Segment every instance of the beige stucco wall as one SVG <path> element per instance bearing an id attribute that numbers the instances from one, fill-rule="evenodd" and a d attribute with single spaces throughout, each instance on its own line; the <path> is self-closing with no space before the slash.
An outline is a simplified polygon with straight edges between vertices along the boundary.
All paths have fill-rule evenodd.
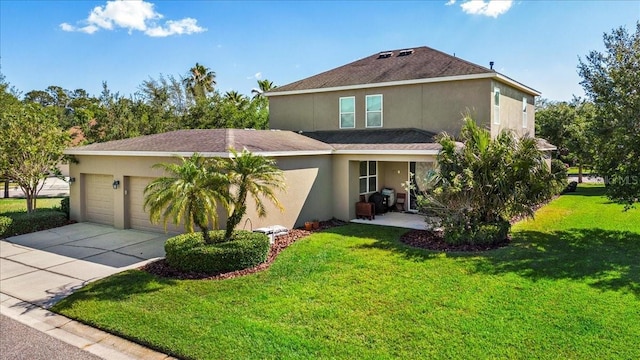
<path id="1" fill-rule="evenodd" d="M 245 228 L 246 218 L 250 219 L 246 227 L 248 231 L 251 225 L 255 228 L 273 225 L 280 225 L 290 228 L 303 226 L 305 221 L 318 220 L 327 220 L 332 218 L 332 178 L 331 155 L 317 155 L 312 156 L 280 157 L 276 158 L 278 167 L 283 170 L 286 184 L 286 191 L 277 191 L 277 197 L 285 208 L 283 213 L 267 200 L 262 201 L 266 206 L 267 214 L 266 218 L 259 218 L 255 209 L 255 202 L 250 198 L 247 203 L 247 214 L 240 223 L 240 229 Z"/>
<path id="2" fill-rule="evenodd" d="M 270 128 L 297 131 L 339 130 L 339 97 L 355 96 L 356 109 L 356 129 L 365 129 L 365 95 L 383 94 L 383 128 L 419 128 L 436 132 L 445 131 L 457 134 L 464 114 L 470 113 L 479 123 L 489 125 L 490 105 L 485 95 L 491 91 L 491 80 L 487 79 L 471 80 L 409 85 L 373 88 L 365 89 L 270 97 Z"/>
<path id="3" fill-rule="evenodd" d="M 398 192 L 404 192 L 399 183 L 408 180 L 408 162 L 431 162 L 435 161 L 435 156 L 429 155 L 395 155 L 391 154 L 377 155 L 343 155 L 333 155 L 333 215 L 338 219 L 347 221 L 351 219 L 355 218 L 355 203 L 359 201 L 359 161 L 378 161 L 378 191 L 384 186 L 391 186 Z"/>
<path id="4" fill-rule="evenodd" d="M 125 210 L 127 186 L 125 179 L 127 177 L 139 176 L 144 177 L 155 177 L 162 176 L 162 171 L 158 169 L 152 169 L 153 165 L 160 162 L 176 161 L 172 158 L 150 157 L 132 157 L 110 156 L 76 156 L 78 164 L 70 163 L 70 176 L 76 178 L 76 182 L 70 186 L 70 218 L 77 221 L 85 221 L 85 215 L 83 209 L 83 191 L 84 187 L 81 174 L 96 174 L 113 175 L 114 179 L 121 181 L 121 185 L 118 189 L 113 190 L 114 202 L 114 226 L 117 228 L 125 228 Z"/>
<path id="5" fill-rule="evenodd" d="M 489 95 L 491 104 L 491 133 L 494 138 L 500 131 L 507 128 L 512 130 L 520 136 L 528 135 L 535 136 L 535 114 L 534 97 L 505 84 L 493 80 Z M 493 118 L 495 110 L 493 106 L 493 91 L 497 86 L 500 90 L 500 125 L 494 124 Z M 523 113 L 522 109 L 523 97 L 527 98 L 527 126 L 523 128 Z"/>
<path id="6" fill-rule="evenodd" d="M 283 170 L 288 189 L 284 192 L 278 192 L 278 198 L 286 210 L 282 213 L 267 201 L 267 217 L 262 219 L 256 215 L 254 203 L 249 199 L 247 218 L 250 218 L 253 228 L 276 224 L 291 228 L 303 225 L 305 221 L 313 219 L 325 220 L 332 218 L 331 207 L 331 190 L 332 172 L 330 155 L 319 155 L 317 156 L 281 157 L 276 159 L 279 167 Z M 127 178 L 132 177 L 156 177 L 164 175 L 161 170 L 151 168 L 155 163 L 175 161 L 177 159 L 166 157 L 76 156 L 78 163 L 70 165 L 70 174 L 78 180 L 70 188 L 71 219 L 78 221 L 86 221 L 83 209 L 83 193 L 82 174 L 100 174 L 113 175 L 114 180 L 120 180 L 121 185 L 117 190 L 113 190 L 114 202 L 114 227 L 119 228 L 128 228 L 126 209 L 128 189 Z M 226 212 L 221 208 L 219 212 L 220 228 L 224 228 L 224 223 L 226 219 Z M 240 226 L 244 227 L 244 218 Z"/>

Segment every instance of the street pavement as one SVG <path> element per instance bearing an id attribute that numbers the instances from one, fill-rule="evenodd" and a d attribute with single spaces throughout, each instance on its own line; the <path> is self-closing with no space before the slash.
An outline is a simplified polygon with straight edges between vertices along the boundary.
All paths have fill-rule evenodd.
<path id="1" fill-rule="evenodd" d="M 0 356 L 0 360 L 92 360 L 101 358 L 32 328 L 23 324 L 4 315 L 0 315 Z"/>
<path id="2" fill-rule="evenodd" d="M 38 195 L 40 197 L 61 197 L 69 195 L 69 184 L 66 180 L 67 178 L 64 180 L 56 177 L 50 177 L 45 180 L 44 185 Z M 9 186 L 9 198 L 20 198 L 24 197 L 24 192 L 17 186 Z M 0 182 L 1 189 L 0 196 L 4 196 L 4 184 Z"/>

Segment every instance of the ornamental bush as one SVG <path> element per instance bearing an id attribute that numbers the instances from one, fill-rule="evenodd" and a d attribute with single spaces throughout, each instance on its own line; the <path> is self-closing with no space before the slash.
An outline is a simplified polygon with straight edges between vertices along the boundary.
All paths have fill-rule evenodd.
<path id="1" fill-rule="evenodd" d="M 40 231 L 67 225 L 68 222 L 66 214 L 57 210 L 47 209 L 38 209 L 31 213 L 19 212 L 5 213 L 0 219 L 0 238 L 4 238 L 33 232 Z"/>
<path id="2" fill-rule="evenodd" d="M 201 233 L 188 233 L 169 238 L 165 244 L 166 260 L 171 267 L 182 271 L 204 273 L 222 273 L 254 267 L 266 261 L 270 247 L 269 239 L 265 234 L 246 231 L 235 231 L 230 241 L 224 241 L 225 230 L 218 230 L 208 232 L 212 243 L 206 244 Z"/>

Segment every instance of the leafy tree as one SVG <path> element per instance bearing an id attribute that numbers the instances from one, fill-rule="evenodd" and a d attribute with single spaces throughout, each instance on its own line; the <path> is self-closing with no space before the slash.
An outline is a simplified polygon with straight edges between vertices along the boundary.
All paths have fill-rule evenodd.
<path id="1" fill-rule="evenodd" d="M 460 133 L 460 139 L 464 144 L 457 143 L 454 138 L 446 134 L 442 134 L 437 142 L 443 147 L 437 157 L 438 167 L 430 176 L 430 188 L 418 195 L 418 204 L 431 220 L 434 216 L 440 219 L 445 241 L 456 244 L 463 243 L 490 243 L 504 240 L 510 226 L 508 221 L 515 216 L 533 217 L 535 206 L 550 198 L 559 189 L 544 160 L 543 154 L 537 149 L 535 139 L 529 137 L 517 138 L 514 133 L 504 129 L 494 140 L 487 130 L 480 128 L 471 118 L 467 117 Z"/>
<path id="2" fill-rule="evenodd" d="M 210 220 L 212 220 L 214 227 L 217 227 L 218 216 L 217 209 L 219 204 L 228 207 L 228 180 L 218 169 L 215 162 L 209 161 L 196 152 L 189 158 L 178 157 L 182 163 L 160 163 L 153 166 L 163 169 L 168 176 L 158 178 L 149 183 L 144 192 L 145 196 L 144 208 L 149 210 L 151 221 L 155 223 L 162 218 L 166 229 L 169 220 L 177 226 L 183 221 L 186 232 L 194 232 L 193 225 L 197 226 L 201 230 L 205 243 L 211 243 L 208 231 Z"/>
<path id="3" fill-rule="evenodd" d="M 225 172 L 230 184 L 235 191 L 231 193 L 229 198 L 232 205 L 232 209 L 226 223 L 225 239 L 231 239 L 234 230 L 246 213 L 247 209 L 246 202 L 248 196 L 250 195 L 255 203 L 257 213 L 260 218 L 266 216 L 266 209 L 263 201 L 263 197 L 275 205 L 282 211 L 283 207 L 276 197 L 275 189 L 283 190 L 285 187 L 283 176 L 283 172 L 277 168 L 275 161 L 252 153 L 245 149 L 240 153 L 230 148 L 231 158 L 226 161 Z"/>
<path id="4" fill-rule="evenodd" d="M 31 103 L 32 104 L 16 104 L 2 108 L 0 116 L 0 168 L 5 175 L 16 182 L 25 194 L 27 203 L 27 213 L 35 210 L 37 196 L 43 185 L 43 181 L 50 172 L 55 172 L 57 166 L 63 158 L 63 152 L 69 142 L 69 135 L 58 127 L 56 119 L 52 119 L 50 114 L 40 105 Z"/>
<path id="5" fill-rule="evenodd" d="M 595 106 L 594 126 L 599 134 L 596 144 L 595 167 L 599 174 L 605 178 L 608 196 L 615 201 L 631 206 L 640 199 L 640 127 L 640 48 L 640 20 L 636 25 L 635 33 L 629 33 L 623 26 L 603 36 L 605 52 L 591 51 L 584 60 L 580 59 L 578 69 L 583 80 L 581 84 Z"/>
<path id="6" fill-rule="evenodd" d="M 593 145 L 595 134 L 593 126 L 594 108 L 592 103 L 584 101 L 578 98 L 574 98 L 570 103 L 566 102 L 545 102 L 536 112 L 536 134 L 557 146 L 559 157 L 566 162 L 577 165 L 579 169 L 578 182 L 582 182 L 584 165 L 591 163 L 593 158 Z"/>
<path id="7" fill-rule="evenodd" d="M 214 87 L 216 84 L 215 78 L 216 76 L 215 72 L 204 66 L 198 63 L 196 63 L 194 67 L 190 69 L 188 76 L 183 79 L 183 82 L 187 90 L 192 96 L 195 99 L 203 98 L 214 91 Z"/>

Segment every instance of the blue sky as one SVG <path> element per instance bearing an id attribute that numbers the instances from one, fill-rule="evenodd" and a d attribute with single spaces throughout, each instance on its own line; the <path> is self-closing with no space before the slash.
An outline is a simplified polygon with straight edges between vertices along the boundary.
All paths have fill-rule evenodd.
<path id="1" fill-rule="evenodd" d="M 603 50 L 602 34 L 623 25 L 631 31 L 640 17 L 640 1 L 460 1 L 329 1 L 325 2 L 225 1 L 151 1 L 119 3 L 106 1 L 2 1 L 0 5 L 0 51 L 1 71 L 9 82 L 22 92 L 58 85 L 71 90 L 81 87 L 94 95 L 99 95 L 102 81 L 107 81 L 111 90 L 126 95 L 135 92 L 142 81 L 162 74 L 183 75 L 198 61 L 216 72 L 218 87 L 221 91 L 235 90 L 248 95 L 259 77 L 283 85 L 385 50 L 423 46 L 428 46 L 484 66 L 493 60 L 498 71 L 542 92 L 543 97 L 554 100 L 571 100 L 572 94 L 583 95 L 576 68 L 579 56 L 584 57 L 591 50 Z"/>

